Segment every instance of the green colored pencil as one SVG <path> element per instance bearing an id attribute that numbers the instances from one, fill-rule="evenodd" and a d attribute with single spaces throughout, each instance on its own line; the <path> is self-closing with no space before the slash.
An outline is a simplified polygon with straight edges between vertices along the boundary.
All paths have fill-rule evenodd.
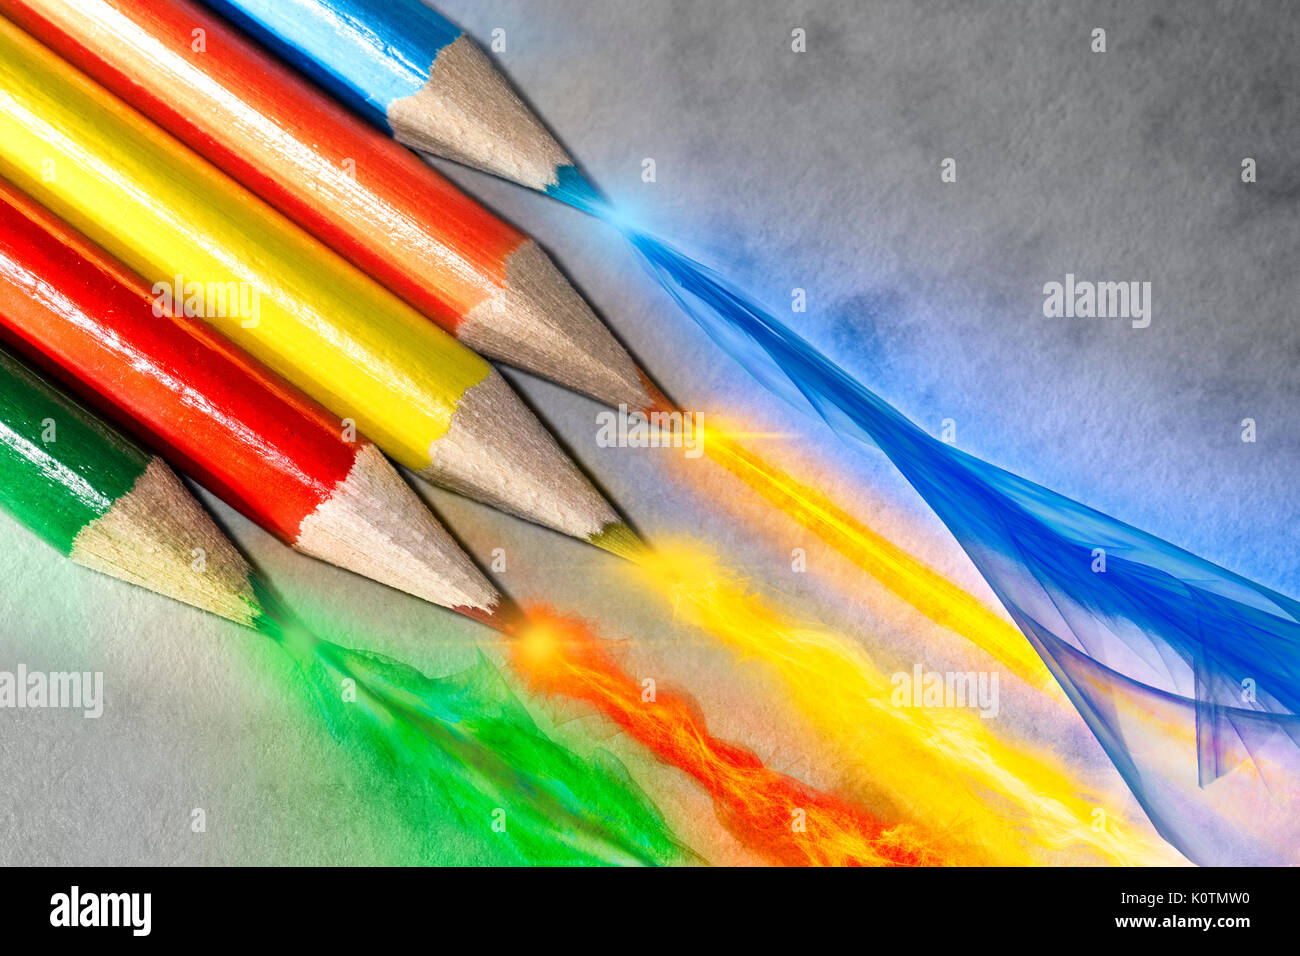
<path id="1" fill-rule="evenodd" d="M 236 549 L 169 468 L 40 378 L 6 353 L 0 352 L 0 507 L 76 563 L 249 626 L 261 625 L 264 612 L 254 590 L 253 572 Z"/>

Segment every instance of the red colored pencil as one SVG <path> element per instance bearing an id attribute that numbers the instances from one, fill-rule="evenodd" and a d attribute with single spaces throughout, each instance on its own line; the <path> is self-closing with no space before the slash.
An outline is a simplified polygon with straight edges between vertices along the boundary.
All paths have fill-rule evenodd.
<path id="1" fill-rule="evenodd" d="M 0 0 L 0 12 L 50 47 L 479 352 L 610 403 L 640 409 L 664 404 L 660 395 L 534 241 L 489 212 L 407 150 L 362 121 L 215 16 L 184 0 Z"/>
<path id="2" fill-rule="evenodd" d="M 106 417 L 114 420 L 247 517 L 299 550 L 429 600 L 491 622 L 502 599 L 370 441 L 352 434 L 340 420 L 198 321 L 176 316 L 163 309 L 143 280 L 12 185 L 0 179 L 0 335 Z"/>

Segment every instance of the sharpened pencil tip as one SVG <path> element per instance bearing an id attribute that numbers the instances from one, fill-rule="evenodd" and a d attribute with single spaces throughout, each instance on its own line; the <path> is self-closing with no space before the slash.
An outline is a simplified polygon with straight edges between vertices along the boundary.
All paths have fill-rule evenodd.
<path id="1" fill-rule="evenodd" d="M 620 557 L 632 560 L 647 550 L 648 546 L 630 526 L 621 521 L 608 523 L 598 532 L 588 538 L 589 543 Z"/>
<path id="2" fill-rule="evenodd" d="M 659 413 L 671 413 L 680 409 L 664 394 L 653 380 L 642 370 L 638 369 L 639 378 L 648 400 L 646 406 L 643 410 L 647 415 Z"/>
<path id="3" fill-rule="evenodd" d="M 573 164 L 557 167 L 555 183 L 547 185 L 546 194 L 582 211 L 601 218 L 608 207 L 608 203 L 598 191 Z"/>
<path id="4" fill-rule="evenodd" d="M 488 608 L 460 606 L 453 609 L 457 612 L 478 621 L 506 636 L 514 636 L 526 618 L 522 610 L 513 599 L 505 595 L 498 595 L 496 602 Z"/>
<path id="5" fill-rule="evenodd" d="M 537 116 L 522 101 L 490 59 L 470 38 L 462 34 L 437 52 L 423 88 L 387 102 L 386 117 L 396 139 L 411 148 L 474 167 L 542 192 L 555 178 L 557 170 L 572 165 L 572 159 Z"/>

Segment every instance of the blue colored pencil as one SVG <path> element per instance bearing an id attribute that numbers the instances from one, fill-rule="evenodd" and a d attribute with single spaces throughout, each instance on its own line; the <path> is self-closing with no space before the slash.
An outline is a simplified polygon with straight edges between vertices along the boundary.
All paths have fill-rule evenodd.
<path id="1" fill-rule="evenodd" d="M 407 147 L 472 166 L 568 201 L 595 197 L 566 152 L 519 97 L 481 49 L 453 23 L 419 0 L 202 0 L 205 4 L 246 31 Z"/>

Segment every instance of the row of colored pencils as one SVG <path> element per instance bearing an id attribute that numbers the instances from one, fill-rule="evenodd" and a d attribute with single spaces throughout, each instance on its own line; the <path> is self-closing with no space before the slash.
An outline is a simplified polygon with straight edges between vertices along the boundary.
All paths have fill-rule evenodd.
<path id="1" fill-rule="evenodd" d="M 634 533 L 480 354 L 509 363 L 605 401 L 650 410 L 667 402 L 533 240 L 480 206 L 391 138 L 371 127 L 220 17 L 184 0 L 2 0 L 0 9 L 0 208 L 0 336 L 29 363 L 270 532 L 305 553 L 504 628 L 517 613 L 398 476 L 385 454 L 429 481 L 620 554 L 640 546 Z M 444 150 L 479 162 L 496 155 L 502 172 L 530 165 L 491 140 L 503 132 L 519 149 L 555 152 L 552 142 L 474 46 L 438 18 L 422 37 L 432 59 L 460 62 L 458 117 L 442 98 Z M 77 501 L 87 476 L 57 459 L 69 446 L 40 445 L 22 452 Z M 132 510 L 145 530 L 172 529 L 175 549 L 206 536 L 161 522 L 162 497 L 156 505 Z M 123 557 L 116 573 L 174 595 L 185 590 Z M 358 35 L 319 19 L 327 7 L 297 10 L 346 46 Z M 228 595 L 191 602 L 216 610 L 245 592 L 234 577 Z M 32 390 L 38 380 L 14 374 L 10 391 Z M 221 10 L 256 31 L 249 10 Z M 33 498 L 20 490 L 7 499 L 17 508 Z M 173 481 L 162 498 L 185 497 Z"/>
<path id="2" fill-rule="evenodd" d="M 166 460 L 293 548 L 516 634 L 523 613 L 487 579 L 389 464 L 390 458 L 428 481 L 624 556 L 637 556 L 642 542 L 483 357 L 536 373 L 610 405 L 666 411 L 671 404 L 531 239 L 474 202 L 407 149 L 458 160 L 582 206 L 599 200 L 567 155 L 472 42 L 420 0 L 78 0 L 0 0 L 0 314 L 0 337 L 31 366 L 67 390 L 74 402 L 10 356 L 0 353 L 0 449 L 14 465 L 0 480 L 0 502 L 72 559 L 254 627 L 265 613 L 257 578 L 162 462 Z M 856 837 L 819 856 L 787 828 L 790 794 L 812 807 L 819 802 L 730 746 L 699 763 L 701 732 L 684 704 L 675 729 L 607 695 L 630 682 L 612 679 L 599 655 L 553 679 L 571 696 L 605 700 L 605 711 L 721 794 L 752 785 L 763 799 L 743 806 L 777 859 L 921 861 L 917 847 L 865 848 Z M 854 809 L 826 803 L 829 832 L 885 832 Z M 672 729 L 690 746 L 665 746 Z M 48 421 L 73 441 L 47 437 Z"/>
<path id="3" fill-rule="evenodd" d="M 175 312 L 197 311 L 220 337 L 189 329 L 187 357 L 143 315 L 106 307 L 103 295 L 86 301 L 86 312 L 103 327 L 86 340 L 119 343 L 129 334 L 156 368 L 143 386 L 162 404 L 157 411 L 121 386 L 123 375 L 86 372 L 93 358 L 58 340 L 49 317 L 25 323 L 21 342 L 112 405 L 241 510 L 301 549 L 449 606 L 490 610 L 498 599 L 462 556 L 362 439 L 325 467 L 326 449 L 310 448 L 316 468 L 304 467 L 275 443 L 277 431 L 306 435 L 281 408 L 248 396 L 294 385 L 291 404 L 354 423 L 384 451 L 423 478 L 617 552 L 635 546 L 633 534 L 492 368 L 457 340 L 608 401 L 645 409 L 664 400 L 533 242 L 499 220 L 390 140 L 374 132 L 213 16 L 186 2 L 2 2 L 0 10 L 26 29 L 0 24 L 0 68 L 10 95 L 0 109 L 0 172 L 63 220 L 44 227 L 67 243 L 79 238 L 89 260 L 113 258 L 119 279 L 149 312 L 148 287 L 174 283 Z M 337 489 L 324 506 L 310 495 L 286 496 L 283 485 L 229 472 L 260 458 L 263 467 Z M 178 404 L 189 403 L 202 381 L 210 431 L 228 431 L 217 440 L 193 428 L 166 430 Z M 255 291 L 252 316 L 190 300 L 189 287 Z M 72 68 L 77 63 L 123 96 L 122 100 Z M 347 429 L 316 420 L 316 433 L 341 436 Z M 206 355 L 224 349 L 228 367 L 216 369 Z M 125 353 L 116 360 L 140 376 L 142 365 Z M 259 385 L 233 387 L 237 374 Z M 366 266 L 390 291 L 350 263 Z"/>
<path id="4" fill-rule="evenodd" d="M 552 379 L 604 402 L 650 411 L 668 403 L 533 241 L 479 206 L 393 140 L 372 128 L 213 14 L 182 0 L 97 0 L 0 2 L 0 216 L 0 339 L 14 353 L 0 352 L 0 505 L 73 561 L 259 630 L 274 632 L 282 614 L 255 573 L 172 471 L 174 467 L 295 549 L 474 618 L 510 635 L 536 635 L 539 628 L 488 580 L 397 473 L 389 457 L 430 481 L 617 553 L 631 555 L 643 545 L 480 353 Z M 751 775 L 759 765 L 745 751 L 717 742 L 708 769 L 668 740 L 712 741 L 692 710 L 661 727 L 658 713 L 639 714 L 631 733 L 709 787 L 720 770 Z M 614 719 L 627 720 L 627 703 L 607 696 L 636 685 L 598 656 L 585 659 L 578 683 Z M 774 820 L 787 819 L 790 800 L 819 806 L 820 797 L 771 772 L 756 790 L 781 799 Z M 821 859 L 799 833 L 782 833 L 760 844 L 777 859 Z M 839 826 L 868 848 L 879 826 L 846 811 Z M 574 666 L 561 642 L 543 640 L 561 673 Z"/>
<path id="5" fill-rule="evenodd" d="M 173 466 L 294 548 L 519 636 L 516 653 L 544 662 L 539 685 L 594 704 L 660 757 L 697 778 L 743 841 L 777 861 L 898 863 L 928 860 L 925 850 L 860 810 L 767 769 L 749 752 L 712 738 L 689 700 L 667 695 L 660 709 L 639 707 L 640 689 L 576 629 L 542 613 L 531 620 L 489 581 L 397 473 L 389 458 L 437 484 L 627 557 L 639 554 L 642 542 L 479 353 L 547 377 L 607 403 L 654 411 L 669 404 L 532 240 L 479 206 L 382 132 L 377 132 L 213 14 L 182 0 L 0 0 L 0 209 L 0 339 L 18 356 L 0 353 L 0 505 L 74 561 L 270 634 L 282 615 L 252 569 L 171 470 Z M 437 18 L 408 52 L 432 64 L 410 103 L 381 100 L 403 143 L 453 155 L 542 189 L 576 182 L 571 164 L 469 41 Z M 254 5 L 224 10 L 255 30 Z M 795 811 L 808 815 L 811 836 L 788 825 Z M 299 4 L 300 25 L 325 7 Z M 318 21 L 346 45 L 356 36 Z M 368 15 L 388 17 L 389 7 L 363 4 Z"/>
<path id="6" fill-rule="evenodd" d="M 0 4 L 0 337 L 13 354 L 0 353 L 0 430 L 8 466 L 0 477 L 0 504 L 73 560 L 250 626 L 265 618 L 261 589 L 249 567 L 172 472 L 169 463 L 293 548 L 509 632 L 518 629 L 521 613 L 484 575 L 398 474 L 389 457 L 431 482 L 620 554 L 641 547 L 634 533 L 480 353 L 610 403 L 651 410 L 667 402 L 533 240 L 497 217 L 218 16 L 185 0 L 6 0 Z"/>

